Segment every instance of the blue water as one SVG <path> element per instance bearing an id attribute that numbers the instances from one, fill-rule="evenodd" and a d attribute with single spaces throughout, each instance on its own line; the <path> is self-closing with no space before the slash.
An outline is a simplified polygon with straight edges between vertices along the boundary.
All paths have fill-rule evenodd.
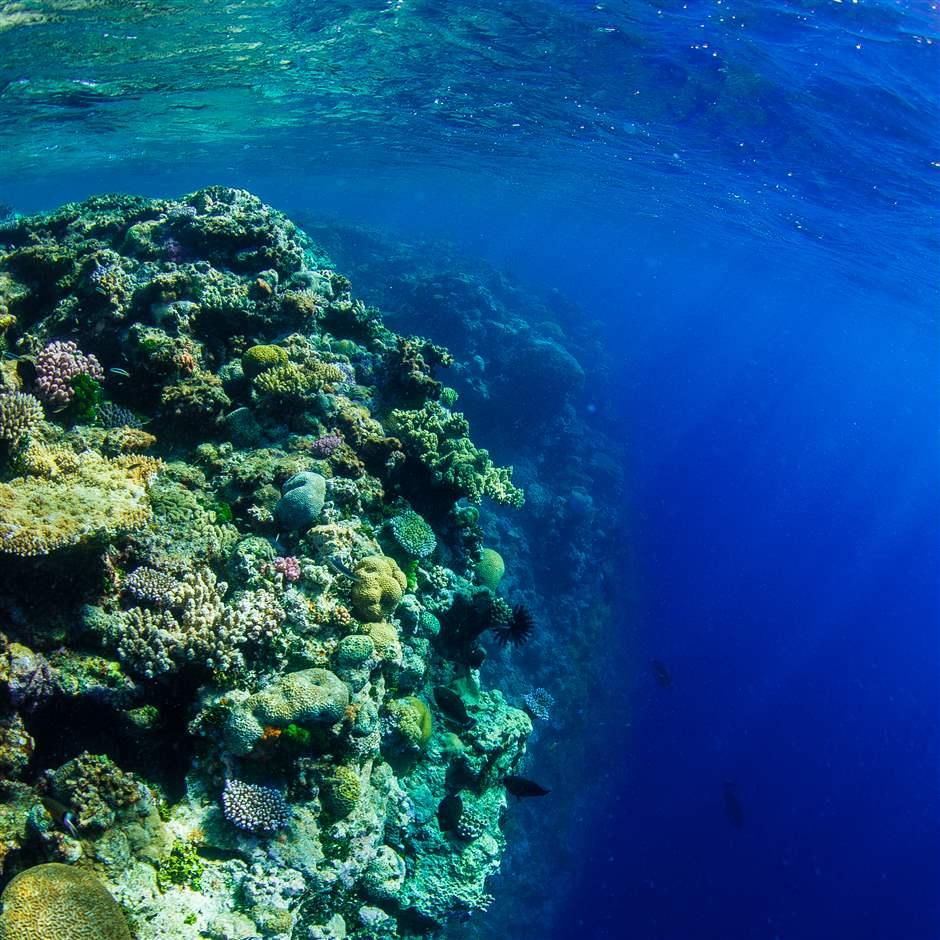
<path id="1" fill-rule="evenodd" d="M 247 3 L 238 8 L 263 42 L 235 65 L 225 31 L 208 32 L 213 68 L 201 74 L 195 36 L 214 11 L 186 17 L 185 5 L 92 8 L 59 22 L 0 31 L 5 86 L 0 95 L 0 199 L 26 212 L 106 189 L 175 194 L 215 181 L 250 189 L 281 208 L 374 225 L 403 237 L 446 237 L 530 285 L 566 293 L 597 319 L 615 368 L 603 418 L 627 445 L 629 521 L 604 715 L 590 722 L 592 806 L 573 826 L 572 851 L 543 893 L 564 899 L 552 925 L 535 936 L 661 940 L 829 940 L 936 940 L 940 935 L 940 610 L 937 206 L 940 193 L 938 13 L 928 2 L 715 2 L 664 3 L 537 3 L 460 5 Z M 727 817 L 722 781 L 732 781 L 744 814 L 740 829 Z M 559 823 L 568 807 L 547 803 L 530 838 Z M 338 44 L 328 87 L 318 79 L 327 41 Z M 112 16 L 139 39 L 103 43 Z M 673 687 L 659 688 L 648 662 L 667 663 Z"/>

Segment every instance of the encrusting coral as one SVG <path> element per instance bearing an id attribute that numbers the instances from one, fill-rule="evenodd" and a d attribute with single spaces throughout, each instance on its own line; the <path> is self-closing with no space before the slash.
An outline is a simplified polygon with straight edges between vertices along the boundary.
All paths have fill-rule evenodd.
<path id="1" fill-rule="evenodd" d="M 128 455 L 108 458 L 94 452 L 82 454 L 74 467 L 49 479 L 32 476 L 20 477 L 0 486 L 0 552 L 24 556 L 48 554 L 60 548 L 96 538 L 110 538 L 121 532 L 143 526 L 151 515 L 147 492 L 148 484 L 160 467 L 159 461 L 149 457 Z"/>

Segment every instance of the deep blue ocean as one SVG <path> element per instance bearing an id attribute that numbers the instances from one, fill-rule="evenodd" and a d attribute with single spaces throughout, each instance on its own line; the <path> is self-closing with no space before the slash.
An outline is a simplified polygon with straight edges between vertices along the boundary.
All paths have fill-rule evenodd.
<path id="1" fill-rule="evenodd" d="M 589 380 L 576 405 L 585 422 L 624 443 L 626 488 L 611 512 L 622 513 L 609 638 L 596 657 L 604 678 L 595 702 L 557 703 L 578 713 L 586 764 L 576 767 L 587 797 L 577 808 L 551 798 L 521 809 L 529 852 L 559 826 L 569 833 L 569 849 L 542 890 L 555 901 L 551 921 L 530 934 L 498 926 L 526 873 L 525 853 L 517 854 L 497 887 L 489 936 L 529 940 L 831 940 L 938 940 L 940 936 L 940 609 L 940 8 L 926 0 L 816 0 L 473 4 L 318 2 L 71 4 L 0 4 L 0 201 L 25 214 L 106 190 L 174 196 L 214 182 L 248 189 L 290 215 L 367 226 L 391 239 L 443 241 L 527 287 L 569 298 L 595 323 L 608 360 L 604 382 Z M 657 683 L 653 660 L 668 667 L 671 685 Z"/>

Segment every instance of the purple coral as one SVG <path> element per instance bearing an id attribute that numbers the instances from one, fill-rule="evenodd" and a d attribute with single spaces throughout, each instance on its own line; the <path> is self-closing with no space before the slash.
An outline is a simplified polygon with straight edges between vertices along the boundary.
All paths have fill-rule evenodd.
<path id="1" fill-rule="evenodd" d="M 343 442 L 341 436 L 334 434 L 330 434 L 319 438 L 313 442 L 310 448 L 311 454 L 318 459 L 325 459 L 332 455 Z"/>
<path id="2" fill-rule="evenodd" d="M 49 344 L 39 353 L 36 362 L 36 385 L 40 396 L 51 405 L 65 406 L 70 402 L 73 396 L 72 380 L 79 375 L 88 375 L 92 378 L 101 381 L 104 377 L 103 369 L 95 356 L 82 353 L 73 341 L 57 341 Z"/>
<path id="3" fill-rule="evenodd" d="M 274 559 L 274 570 L 283 576 L 285 580 L 292 583 L 301 579 L 301 571 L 300 564 L 297 558 L 293 556 L 279 557 Z"/>

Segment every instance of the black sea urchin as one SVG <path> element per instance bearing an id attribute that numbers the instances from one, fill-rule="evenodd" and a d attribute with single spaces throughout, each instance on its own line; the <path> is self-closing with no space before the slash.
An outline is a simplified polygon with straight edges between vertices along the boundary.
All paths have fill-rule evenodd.
<path id="1" fill-rule="evenodd" d="M 525 605 L 520 604 L 515 606 L 512 611 L 512 615 L 508 623 L 495 628 L 497 641 L 503 646 L 511 643 L 515 648 L 523 645 L 530 639 L 535 627 L 535 622 L 533 616 Z"/>

